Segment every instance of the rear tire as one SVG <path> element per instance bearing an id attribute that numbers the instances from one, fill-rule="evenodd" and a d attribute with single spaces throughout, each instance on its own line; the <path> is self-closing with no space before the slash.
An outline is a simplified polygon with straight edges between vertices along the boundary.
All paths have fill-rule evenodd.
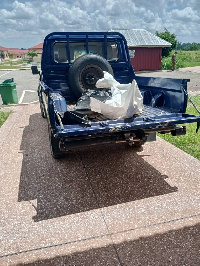
<path id="1" fill-rule="evenodd" d="M 42 102 L 40 102 L 40 106 L 41 114 L 42 118 L 47 118 L 46 112 L 44 106 Z M 40 101 L 40 100 L 39 99 L 39 101 Z"/>
<path id="2" fill-rule="evenodd" d="M 105 71 L 113 75 L 113 71 L 111 66 L 108 61 L 104 58 L 98 55 L 96 55 L 89 54 L 81 56 L 74 61 L 69 70 L 69 81 L 70 89 L 74 95 L 78 98 L 81 97 L 82 93 L 87 90 L 90 89 L 94 89 L 97 81 L 98 80 L 104 77 L 104 75 L 103 71 Z"/>
<path id="3" fill-rule="evenodd" d="M 47 118 L 47 116 L 44 105 L 42 95 L 40 90 L 39 89 L 38 87 L 38 93 L 40 106 L 41 114 L 42 118 Z"/>
<path id="4" fill-rule="evenodd" d="M 53 134 L 51 129 L 49 129 L 49 136 L 50 146 L 51 154 L 54 159 L 59 159 L 65 157 L 65 154 L 64 153 L 60 151 L 59 142 L 59 138 L 55 138 Z"/>

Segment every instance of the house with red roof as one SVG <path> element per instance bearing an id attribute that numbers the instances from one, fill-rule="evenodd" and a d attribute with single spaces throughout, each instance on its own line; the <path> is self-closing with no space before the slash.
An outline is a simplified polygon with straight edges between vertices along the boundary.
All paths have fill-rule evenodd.
<path id="1" fill-rule="evenodd" d="M 30 48 L 28 49 L 31 50 L 35 50 L 39 53 L 42 53 L 43 46 L 43 42 Z"/>
<path id="2" fill-rule="evenodd" d="M 0 46 L 0 62 L 8 59 L 23 59 L 27 58 L 28 51 L 27 49 L 11 48 L 7 48 Z"/>
<path id="3" fill-rule="evenodd" d="M 12 59 L 23 59 L 27 58 L 28 51 L 27 49 L 11 48 L 7 48 L 9 54 L 9 58 Z"/>
<path id="4" fill-rule="evenodd" d="M 38 56 L 33 58 L 33 61 L 36 62 L 41 62 L 41 59 L 43 47 L 43 43 L 40 43 L 28 49 L 30 51 L 35 50 Z"/>
<path id="5" fill-rule="evenodd" d="M 4 47 L 0 46 L 0 62 L 9 58 L 8 51 L 8 49 Z"/>

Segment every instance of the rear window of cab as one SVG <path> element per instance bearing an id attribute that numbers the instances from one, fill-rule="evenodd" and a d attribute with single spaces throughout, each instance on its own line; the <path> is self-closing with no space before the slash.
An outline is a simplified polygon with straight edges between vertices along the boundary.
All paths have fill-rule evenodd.
<path id="1" fill-rule="evenodd" d="M 87 54 L 86 47 L 86 43 L 84 42 L 70 42 L 69 46 L 70 48 L 70 59 L 68 58 L 67 47 L 67 42 L 56 42 L 54 45 L 54 61 L 57 63 L 67 63 L 72 62 L 79 57 L 85 54 Z M 119 58 L 119 50 L 117 42 L 113 41 L 108 41 L 107 44 L 107 58 L 105 58 L 109 61 L 117 61 Z M 89 54 L 95 54 L 104 57 L 104 43 L 102 42 L 89 42 L 88 45 L 89 50 Z"/>

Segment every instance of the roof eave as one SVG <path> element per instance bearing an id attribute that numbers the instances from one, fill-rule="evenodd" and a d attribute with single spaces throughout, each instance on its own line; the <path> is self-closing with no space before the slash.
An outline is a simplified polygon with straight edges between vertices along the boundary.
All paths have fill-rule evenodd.
<path id="1" fill-rule="evenodd" d="M 160 48 L 158 47 L 162 48 L 167 47 L 171 47 L 171 45 L 137 45 L 131 46 L 133 45 L 128 45 L 128 47 L 140 47 L 153 48 Z"/>

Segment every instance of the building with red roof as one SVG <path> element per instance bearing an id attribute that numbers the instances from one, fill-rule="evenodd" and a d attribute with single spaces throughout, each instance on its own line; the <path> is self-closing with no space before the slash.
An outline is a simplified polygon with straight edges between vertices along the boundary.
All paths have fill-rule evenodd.
<path id="1" fill-rule="evenodd" d="M 43 43 L 40 43 L 36 45 L 30 48 L 29 47 L 29 51 L 35 50 L 38 56 L 33 58 L 33 61 L 36 62 L 41 62 L 41 59 L 43 47 Z"/>
<path id="2" fill-rule="evenodd" d="M 8 54 L 8 49 L 2 46 L 0 46 L 0 62 L 8 58 L 9 57 Z"/>
<path id="3" fill-rule="evenodd" d="M 23 59 L 27 58 L 28 51 L 27 49 L 11 48 L 7 48 L 9 55 L 9 56 L 11 59 L 15 59 L 19 58 Z"/>
<path id="4" fill-rule="evenodd" d="M 2 46 L 0 46 L 0 51 L 7 51 L 7 48 L 6 48 Z"/>
<path id="5" fill-rule="evenodd" d="M 30 48 L 28 49 L 31 50 L 42 50 L 43 48 L 43 42 Z"/>
<path id="6" fill-rule="evenodd" d="M 8 59 L 23 59 L 27 58 L 28 50 L 26 49 L 12 48 L 8 48 L 0 46 L 0 61 L 2 61 Z"/>

